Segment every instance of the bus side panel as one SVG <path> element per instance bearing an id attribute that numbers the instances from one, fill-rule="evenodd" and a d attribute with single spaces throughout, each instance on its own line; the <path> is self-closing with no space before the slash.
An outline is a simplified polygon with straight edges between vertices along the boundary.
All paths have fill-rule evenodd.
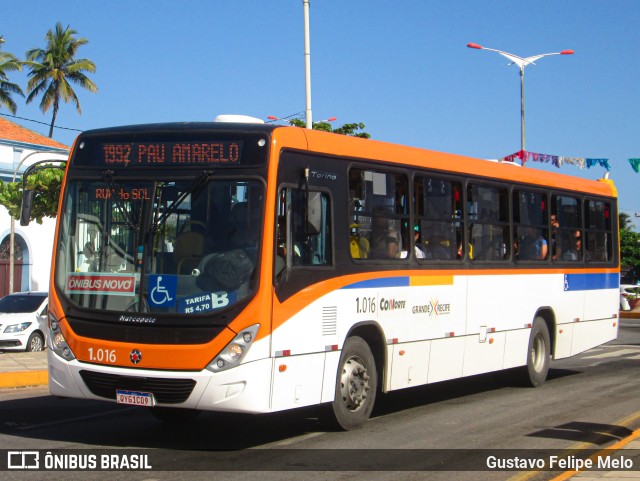
<path id="1" fill-rule="evenodd" d="M 273 373 L 271 406 L 273 411 L 277 411 L 316 404 L 320 403 L 322 398 L 322 381 L 325 363 L 325 352 L 312 354 L 276 358 Z"/>
<path id="2" fill-rule="evenodd" d="M 502 369 L 503 365 L 505 349 L 506 336 L 504 332 L 489 332 L 478 335 L 466 336 L 464 360 L 463 376 L 468 376 L 495 371 Z"/>
<path id="3" fill-rule="evenodd" d="M 614 289 L 601 289 L 590 291 L 586 291 L 585 302 L 585 309 L 584 320 L 593 320 L 611 318 L 618 314 L 619 310 L 620 298 L 619 286 Z"/>
<path id="4" fill-rule="evenodd" d="M 503 363 L 503 369 L 508 369 L 525 365 L 527 362 L 527 350 L 531 329 L 518 329 L 520 330 L 507 331 L 505 339 L 505 351 Z"/>
<path id="5" fill-rule="evenodd" d="M 559 324 L 556 325 L 555 340 L 555 344 L 552 353 L 552 357 L 557 360 L 571 356 L 571 347 L 573 342 L 574 322 Z"/>
<path id="6" fill-rule="evenodd" d="M 501 331 L 524 328 L 533 322 L 536 312 L 541 306 L 550 301 L 549 296 L 540 296 L 541 292 L 549 293 L 554 280 L 552 275 L 513 275 L 502 272 L 489 275 L 477 275 L 469 276 L 467 334 L 480 334 L 482 328 L 490 330 Z M 557 285 L 558 292 L 562 292 L 562 284 L 558 280 Z"/>
<path id="7" fill-rule="evenodd" d="M 391 365 L 390 370 L 391 374 L 387 390 L 396 390 L 428 383 L 428 375 L 429 361 L 431 342 L 427 341 L 397 344 L 390 346 L 391 355 L 390 353 Z"/>
<path id="8" fill-rule="evenodd" d="M 467 326 L 467 276 L 457 275 L 443 275 L 434 271 L 434 275 L 416 276 L 411 276 L 411 287 L 401 295 L 409 298 L 407 308 L 399 319 L 384 326 L 389 338 L 397 338 L 399 342 L 414 341 L 462 336 L 468 333 Z"/>
<path id="9" fill-rule="evenodd" d="M 322 386 L 322 397 L 321 402 L 324 403 L 333 401 L 335 397 L 335 390 L 338 367 L 341 353 L 340 351 L 332 351 L 326 353 L 325 357 L 324 372 Z"/>
<path id="10" fill-rule="evenodd" d="M 577 294 L 582 294 L 583 298 L 582 304 L 584 308 L 583 312 L 571 320 L 593 320 L 611 318 L 618 314 L 619 306 L 619 271 L 613 271 L 603 270 L 592 272 L 572 272 L 564 275 L 564 290 L 567 296 L 564 300 L 565 304 L 569 303 L 572 304 L 576 301 Z M 574 296 L 569 299 L 570 294 Z"/>
<path id="11" fill-rule="evenodd" d="M 465 337 L 453 337 L 451 338 L 433 340 L 431 345 L 429 365 L 428 382 L 430 383 L 458 378 L 462 376 L 464 359 Z"/>
<path id="12" fill-rule="evenodd" d="M 616 338 L 618 330 L 618 319 L 604 319 L 596 321 L 591 321 L 579 322 L 574 324 L 574 332 L 571 355 L 575 355 Z"/>

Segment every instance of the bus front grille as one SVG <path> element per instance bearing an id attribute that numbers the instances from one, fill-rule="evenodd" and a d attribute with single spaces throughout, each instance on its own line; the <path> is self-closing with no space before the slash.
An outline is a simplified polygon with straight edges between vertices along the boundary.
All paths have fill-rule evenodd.
<path id="1" fill-rule="evenodd" d="M 116 400 L 116 389 L 152 393 L 157 403 L 172 404 L 184 403 L 188 398 L 196 385 L 196 380 L 188 379 L 156 378 L 126 376 L 118 375 L 82 370 L 80 374 L 88 389 L 95 395 L 108 399 Z"/>
<path id="2" fill-rule="evenodd" d="M 226 327 L 222 326 L 189 327 L 191 326 L 168 327 L 151 325 L 147 326 L 122 325 L 92 321 L 70 317 L 66 318 L 74 333 L 84 337 L 109 341 L 151 344 L 169 344 L 176 345 L 205 344 L 214 339 Z"/>

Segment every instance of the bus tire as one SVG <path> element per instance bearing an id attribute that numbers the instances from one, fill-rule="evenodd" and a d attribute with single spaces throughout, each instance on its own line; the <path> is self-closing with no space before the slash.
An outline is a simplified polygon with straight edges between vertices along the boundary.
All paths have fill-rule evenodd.
<path id="1" fill-rule="evenodd" d="M 536 317 L 533 323 L 528 344 L 527 355 L 527 363 L 523 370 L 522 380 L 527 386 L 536 387 L 540 386 L 545 382 L 549 369 L 551 348 L 549 331 L 544 319 L 540 317 Z"/>
<path id="2" fill-rule="evenodd" d="M 357 429 L 366 423 L 370 416 L 374 405 L 377 389 L 377 372 L 374 358 L 369 346 L 362 338 L 355 336 L 349 338 L 345 341 L 339 363 L 339 367 L 336 379 L 335 394 L 332 409 L 335 420 L 341 429 L 346 430 Z"/>
<path id="3" fill-rule="evenodd" d="M 166 407 L 154 407 L 149 409 L 150 413 L 157 419 L 166 423 L 189 423 L 194 421 L 199 416 L 200 412 L 199 410 L 191 409 L 186 409 Z"/>

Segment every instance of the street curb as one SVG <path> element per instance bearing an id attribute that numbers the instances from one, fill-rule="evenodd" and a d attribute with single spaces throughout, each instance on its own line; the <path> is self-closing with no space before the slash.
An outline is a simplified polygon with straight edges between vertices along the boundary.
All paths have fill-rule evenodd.
<path id="1" fill-rule="evenodd" d="M 30 371 L 20 371 L 0 373 L 0 388 L 12 388 L 32 386 L 43 385 L 48 385 L 48 370 L 32 370 Z"/>

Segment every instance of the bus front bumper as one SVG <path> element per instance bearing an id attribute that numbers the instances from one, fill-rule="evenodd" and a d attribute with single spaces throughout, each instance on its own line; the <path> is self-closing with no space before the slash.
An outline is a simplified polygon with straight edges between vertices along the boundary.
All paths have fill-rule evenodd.
<path id="1" fill-rule="evenodd" d="M 49 376 L 49 388 L 52 395 L 63 397 L 116 401 L 116 388 L 151 393 L 156 401 L 157 406 L 244 413 L 263 413 L 270 412 L 270 395 L 273 366 L 273 360 L 268 358 L 249 362 L 219 373 L 213 373 L 207 370 L 197 371 L 156 371 L 83 363 L 76 360 L 66 361 L 49 349 L 48 354 Z M 184 386 L 194 384 L 190 393 L 183 394 L 185 399 L 171 395 L 172 384 L 184 391 Z M 153 392 L 155 386 L 163 386 L 164 396 Z"/>

